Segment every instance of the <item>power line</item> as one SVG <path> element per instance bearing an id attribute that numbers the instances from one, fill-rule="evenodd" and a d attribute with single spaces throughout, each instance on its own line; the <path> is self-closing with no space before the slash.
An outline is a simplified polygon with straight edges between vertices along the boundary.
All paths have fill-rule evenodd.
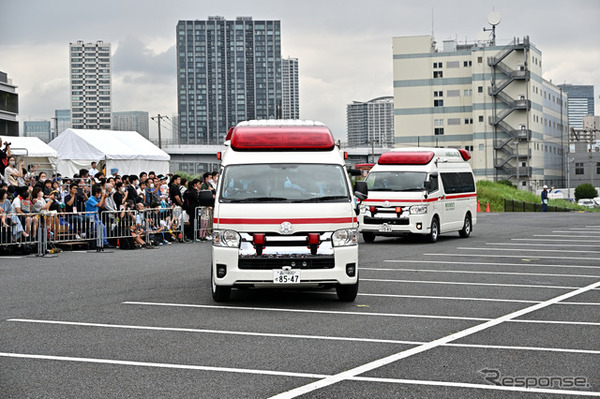
<path id="1" fill-rule="evenodd" d="M 158 124 L 158 147 L 161 148 L 162 148 L 161 137 L 161 120 L 165 118 L 168 120 L 170 120 L 171 119 L 167 116 L 162 116 L 159 114 L 155 117 L 151 117 L 152 120 L 156 120 Z"/>

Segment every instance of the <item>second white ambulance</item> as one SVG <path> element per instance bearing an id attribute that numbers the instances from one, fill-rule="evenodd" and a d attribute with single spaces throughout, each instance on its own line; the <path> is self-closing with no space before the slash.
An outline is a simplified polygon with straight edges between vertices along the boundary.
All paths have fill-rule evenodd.
<path id="1" fill-rule="evenodd" d="M 443 148 L 425 148 L 419 147 L 398 149 L 382 154 L 377 163 L 371 170 L 365 182 L 358 184 L 357 189 L 368 196 L 362 203 L 359 219 L 359 230 L 366 242 L 373 242 L 376 236 L 397 236 L 411 234 L 425 235 L 429 242 L 436 242 L 440 233 L 458 232 L 461 237 L 468 237 L 476 223 L 477 196 L 473 173 L 469 163 L 470 155 L 466 150 Z"/>
<path id="2" fill-rule="evenodd" d="M 355 301 L 358 288 L 357 210 L 343 156 L 328 128 L 319 122 L 269 120 L 241 122 L 228 135 L 225 145 L 215 203 L 211 275 L 212 294 L 215 301 L 224 301 L 229 298 L 232 288 L 265 287 L 293 288 L 304 286 L 330 288 L 335 287 L 340 301 Z"/>

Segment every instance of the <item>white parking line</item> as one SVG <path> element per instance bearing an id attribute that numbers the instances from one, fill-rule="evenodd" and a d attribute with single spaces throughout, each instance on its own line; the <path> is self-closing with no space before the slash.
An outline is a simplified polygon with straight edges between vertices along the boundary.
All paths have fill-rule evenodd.
<path id="1" fill-rule="evenodd" d="M 214 309 L 241 310 L 248 311 L 264 311 L 279 312 L 302 313 L 330 314 L 339 315 L 377 316 L 380 317 L 395 317 L 437 319 L 476 321 L 486 321 L 490 318 L 478 318 L 472 317 L 450 316 L 427 315 L 409 314 L 384 313 L 362 312 L 338 311 L 332 311 L 305 309 L 276 308 L 260 307 L 231 306 L 213 305 L 187 304 L 165 303 L 141 302 L 128 301 L 121 303 L 127 305 L 158 306 L 195 308 Z"/>
<path id="2" fill-rule="evenodd" d="M 568 290 L 580 288 L 581 287 L 569 286 L 559 286 L 537 285 L 513 284 L 485 283 L 471 283 L 465 282 L 443 281 L 434 281 L 416 280 L 394 279 L 371 279 L 361 278 L 360 281 L 379 282 L 407 283 L 416 284 L 432 284 L 455 285 L 485 286 L 501 287 L 524 288 L 556 289 L 564 289 Z"/>
<path id="3" fill-rule="evenodd" d="M 429 350 L 487 329 L 544 308 L 561 301 L 581 294 L 596 288 L 600 287 L 600 282 L 595 283 L 578 289 L 559 296 L 546 301 L 486 322 L 481 324 L 436 340 L 426 344 L 408 349 L 384 358 L 376 360 L 371 362 L 306 385 L 288 391 L 275 396 L 272 398 L 284 399 L 293 398 L 337 383 L 406 358 Z M 487 387 L 487 385 L 482 385 L 482 387 Z"/>
<path id="4" fill-rule="evenodd" d="M 519 246 L 542 247 L 588 247 L 597 248 L 599 244 L 573 244 L 551 243 L 544 243 L 546 244 L 540 243 L 486 243 L 486 245 L 493 245 L 500 246 L 498 245 L 513 246 Z"/>
<path id="5" fill-rule="evenodd" d="M 433 256 L 456 257 L 474 257 L 497 258 L 522 258 L 532 259 L 530 258 L 539 259 L 560 259 L 577 260 L 598 261 L 598 258 L 580 257 L 567 256 L 565 257 L 556 256 L 524 255 L 512 255 L 504 254 L 500 255 L 486 254 L 469 254 L 461 253 L 463 254 L 443 253 L 425 253 L 421 255 L 428 256 Z M 480 250 L 484 250 L 488 249 L 481 248 Z"/>
<path id="6" fill-rule="evenodd" d="M 470 265 L 479 265 L 502 266 L 534 267 L 564 268 L 577 268 L 600 269 L 600 266 L 589 266 L 559 265 L 546 264 L 514 263 L 492 262 L 469 262 L 447 261 L 421 260 L 384 260 L 383 263 L 414 263 L 437 264 L 447 264 Z M 441 255 L 446 255 L 444 254 L 438 254 Z"/>
<path id="7" fill-rule="evenodd" d="M 547 249 L 518 249 L 518 251 L 523 252 L 550 252 L 573 253 L 579 253 L 596 254 L 600 254 L 600 251 L 580 250 L 569 250 L 559 249 L 555 250 Z M 465 247 L 457 247 L 458 250 L 473 250 L 496 251 L 509 251 L 513 252 L 516 250 L 513 248 L 487 248 Z M 595 259 L 598 260 L 598 258 Z"/>
<path id="8" fill-rule="evenodd" d="M 534 234 L 533 237 L 564 237 L 573 238 L 577 237 L 586 238 L 593 238 L 588 235 L 580 235 L 566 234 L 568 235 L 562 234 L 549 234 L 545 235 L 541 234 Z"/>
<path id="9" fill-rule="evenodd" d="M 600 275 L 587 275 L 565 274 L 557 274 L 535 273 L 513 272 L 501 272 L 479 271 L 455 270 L 418 269 L 409 269 L 401 268 L 397 269 L 381 268 L 368 268 L 362 267 L 361 270 L 380 271 L 391 271 L 412 272 L 435 273 L 445 273 L 468 274 L 502 275 L 531 276 L 558 277 L 594 278 L 600 278 Z"/>
<path id="10" fill-rule="evenodd" d="M 0 357 L 46 360 L 75 362 L 133 366 L 166 368 L 175 369 L 198 370 L 247 374 L 294 377 L 315 379 L 326 378 L 328 375 L 303 373 L 274 371 L 268 370 L 248 369 L 190 365 L 130 361 L 105 359 L 87 358 L 60 356 L 55 356 L 28 354 L 7 353 L 0 353 Z"/>
<path id="11" fill-rule="evenodd" d="M 545 239 L 525 238 L 513 238 L 510 240 L 515 241 L 533 241 L 554 242 L 572 242 L 591 243 L 600 243 L 600 240 L 581 240 L 559 239 Z"/>
<path id="12" fill-rule="evenodd" d="M 8 319 L 7 322 L 59 325 L 83 327 L 104 328 L 142 330 L 173 332 L 195 333 L 200 334 L 215 334 L 241 336 L 253 336 L 269 338 L 301 339 L 333 341 L 344 341 L 366 343 L 377 343 L 407 345 L 422 345 L 427 342 L 366 338 L 308 335 L 288 334 L 274 333 L 265 333 L 240 331 L 183 328 L 142 326 L 99 323 L 91 323 L 48 320 L 24 319 Z M 449 343 L 442 346 L 485 349 L 521 350 L 551 352 L 587 354 L 600 355 L 600 350 L 575 349 L 565 348 L 533 347 L 501 345 L 492 345 Z"/>

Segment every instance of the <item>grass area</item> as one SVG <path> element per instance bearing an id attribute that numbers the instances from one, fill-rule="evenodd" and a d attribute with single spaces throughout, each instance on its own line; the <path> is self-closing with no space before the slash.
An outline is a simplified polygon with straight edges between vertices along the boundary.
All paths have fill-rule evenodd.
<path id="1" fill-rule="evenodd" d="M 504 199 L 534 203 L 541 203 L 541 199 L 538 195 L 503 184 L 489 181 L 479 181 L 477 184 L 477 197 L 482 209 L 484 213 L 489 202 L 491 212 L 504 212 Z M 571 209 L 575 211 L 590 211 L 595 212 L 600 211 L 600 209 L 593 209 L 582 207 L 567 201 L 554 199 L 549 201 L 549 205 Z"/>

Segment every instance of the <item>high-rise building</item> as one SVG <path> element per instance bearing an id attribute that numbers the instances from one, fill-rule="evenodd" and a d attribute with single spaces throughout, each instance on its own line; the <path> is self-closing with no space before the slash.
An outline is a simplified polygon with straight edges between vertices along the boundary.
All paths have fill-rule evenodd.
<path id="1" fill-rule="evenodd" d="M 366 102 L 361 102 L 355 101 L 351 104 L 347 104 L 347 122 L 348 146 L 367 146 L 376 145 L 379 147 L 392 147 L 394 143 L 394 99 L 392 96 L 376 98 Z"/>
<path id="2" fill-rule="evenodd" d="M 70 44 L 70 65 L 71 115 L 72 127 L 76 129 L 110 129 L 112 108 L 111 93 L 111 44 L 100 41 L 93 43 L 78 42 Z"/>
<path id="3" fill-rule="evenodd" d="M 282 119 L 300 119 L 299 108 L 299 83 L 298 58 L 288 58 L 282 60 Z"/>
<path id="4" fill-rule="evenodd" d="M 557 86 L 561 89 L 568 95 L 568 115 L 569 127 L 576 129 L 583 129 L 583 117 L 590 115 L 594 115 L 594 85 L 579 85 L 563 84 Z"/>
<path id="5" fill-rule="evenodd" d="M 51 141 L 51 121 L 24 121 L 24 137 L 37 137 L 43 141 L 43 142 L 48 143 Z"/>
<path id="6" fill-rule="evenodd" d="M 179 21 L 177 27 L 178 108 L 180 144 L 221 144 L 230 128 L 242 120 L 281 118 L 282 112 L 280 21 L 272 20 L 254 20 L 250 17 L 239 17 L 235 20 L 227 20 L 222 17 L 209 17 L 209 20 Z"/>
<path id="7" fill-rule="evenodd" d="M 432 146 L 462 148 L 472 152 L 472 165 L 477 179 L 509 180 L 521 187 L 533 190 L 543 185 L 563 185 L 566 179 L 564 154 L 568 144 L 567 119 L 567 99 L 558 87 L 542 78 L 542 53 L 526 37 L 501 46 L 496 45 L 492 40 L 461 44 L 447 39 L 439 48 L 432 35 L 393 38 L 395 146 Z"/>
<path id="8" fill-rule="evenodd" d="M 122 131 L 136 131 L 145 138 L 149 140 L 149 117 L 148 112 L 138 111 L 129 111 L 125 112 L 113 112 L 112 129 Z"/>
<path id="9" fill-rule="evenodd" d="M 13 85 L 12 81 L 5 72 L 0 71 L 0 135 L 9 136 L 19 136 L 19 126 L 17 118 L 19 108 L 18 105 L 18 95 L 16 91 L 17 86 Z"/>
<path id="10" fill-rule="evenodd" d="M 67 129 L 72 127 L 71 124 L 71 113 L 70 109 L 64 109 L 60 110 L 55 110 L 55 127 L 56 131 L 54 135 L 56 138 L 60 134 Z"/>

